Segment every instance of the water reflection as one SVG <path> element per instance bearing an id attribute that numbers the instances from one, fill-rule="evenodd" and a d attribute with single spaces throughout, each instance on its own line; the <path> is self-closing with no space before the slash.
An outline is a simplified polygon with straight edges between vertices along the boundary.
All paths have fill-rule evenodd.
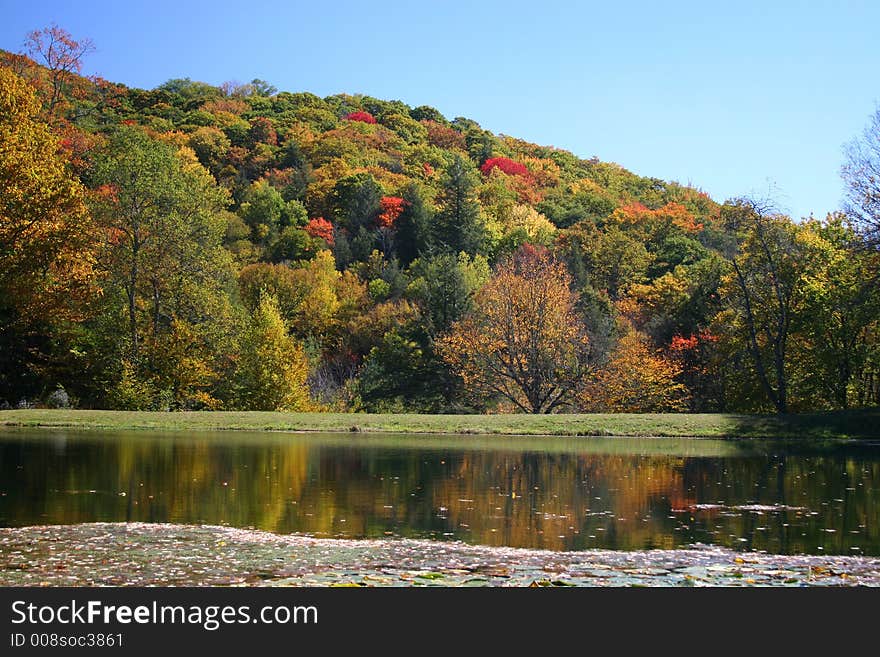
<path id="1" fill-rule="evenodd" d="M 700 542 L 779 553 L 880 554 L 880 445 L 854 444 L 805 449 L 801 446 L 707 441 L 604 439 L 474 439 L 244 434 L 163 435 L 144 432 L 109 434 L 37 433 L 11 430 L 0 433 L 0 526 L 111 521 L 133 521 L 224 524 L 283 533 L 304 532 L 333 537 L 404 536 L 462 540 L 475 543 L 560 550 L 669 548 Z"/>

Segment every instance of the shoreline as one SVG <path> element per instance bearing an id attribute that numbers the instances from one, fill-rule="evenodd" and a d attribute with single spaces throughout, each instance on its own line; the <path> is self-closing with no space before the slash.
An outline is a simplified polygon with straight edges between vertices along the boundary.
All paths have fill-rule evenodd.
<path id="1" fill-rule="evenodd" d="M 29 409 L 0 411 L 0 427 L 47 429 L 158 431 L 257 431 L 299 433 L 398 433 L 428 435 L 490 436 L 605 437 L 725 439 L 869 440 L 880 439 L 880 409 L 783 416 L 722 414 L 639 414 L 473 415 L 308 413 L 208 411 L 179 411 L 173 412 Z"/>

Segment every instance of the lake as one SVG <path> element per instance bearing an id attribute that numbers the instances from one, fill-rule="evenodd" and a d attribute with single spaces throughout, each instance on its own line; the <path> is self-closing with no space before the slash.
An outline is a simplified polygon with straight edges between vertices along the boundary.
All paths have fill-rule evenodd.
<path id="1" fill-rule="evenodd" d="M 672 549 L 698 544 L 777 554 L 880 556 L 880 442 L 844 442 L 812 446 L 794 442 L 758 442 L 680 439 L 472 437 L 345 434 L 99 432 L 0 429 L 0 527 L 128 522 L 216 525 L 327 538 L 430 539 L 478 545 L 563 551 Z"/>

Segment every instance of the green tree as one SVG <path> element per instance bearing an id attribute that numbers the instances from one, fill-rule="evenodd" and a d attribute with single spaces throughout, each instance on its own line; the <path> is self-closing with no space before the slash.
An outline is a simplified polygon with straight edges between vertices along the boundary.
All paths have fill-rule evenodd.
<path id="1" fill-rule="evenodd" d="M 858 239 L 855 231 L 844 215 L 830 215 L 825 222 L 812 221 L 807 224 L 817 256 L 815 263 L 805 274 L 805 306 L 794 324 L 799 338 L 801 359 L 805 367 L 805 377 L 822 401 L 833 407 L 846 409 L 853 405 L 863 405 L 870 397 L 870 391 L 865 389 L 865 371 L 873 372 L 878 363 L 871 363 L 871 356 L 880 336 L 880 293 L 871 276 L 875 264 L 875 254 L 862 250 L 852 250 L 851 245 Z"/>
<path id="2" fill-rule="evenodd" d="M 229 254 L 222 247 L 227 222 L 221 212 L 228 201 L 227 195 L 202 166 L 178 153 L 174 147 L 156 140 L 136 128 L 119 128 L 111 137 L 107 148 L 97 154 L 91 174 L 94 191 L 90 207 L 107 237 L 99 260 L 111 302 L 117 289 L 124 297 L 126 310 L 127 358 L 137 371 L 141 363 L 141 346 L 147 333 L 155 340 L 169 329 L 173 319 L 184 319 L 195 324 L 203 323 L 221 312 L 231 274 Z"/>
<path id="3" fill-rule="evenodd" d="M 370 174 L 359 173 L 339 180 L 334 187 L 331 194 L 331 204 L 337 222 L 345 228 L 354 233 L 360 228 L 373 224 L 381 211 L 381 206 L 380 202 L 383 195 L 381 187 Z"/>
<path id="4" fill-rule="evenodd" d="M 761 388 L 778 413 L 785 413 L 789 410 L 790 386 L 790 341 L 794 319 L 803 302 L 805 285 L 805 272 L 809 271 L 815 252 L 803 231 L 787 217 L 770 212 L 767 208 L 751 200 L 740 200 L 723 206 L 722 217 L 734 237 L 728 256 L 732 271 L 722 288 L 724 303 L 728 310 L 729 327 L 746 348 Z"/>
<path id="5" fill-rule="evenodd" d="M 435 219 L 433 241 L 439 250 L 449 253 L 465 252 L 472 256 L 485 251 L 487 235 L 480 214 L 480 206 L 476 194 L 478 175 L 472 163 L 457 153 L 448 166 L 438 198 L 439 210 Z"/>
<path id="6" fill-rule="evenodd" d="M 432 338 L 446 331 L 472 309 L 474 296 L 477 290 L 487 282 L 490 276 L 489 264 L 485 257 L 479 255 L 472 258 L 463 252 L 457 255 L 443 254 L 431 257 L 420 258 L 413 263 L 410 269 L 412 280 L 407 289 L 407 297 L 417 302 L 423 308 L 426 321 L 425 329 Z"/>
<path id="7" fill-rule="evenodd" d="M 395 222 L 396 230 L 395 240 L 397 256 L 403 266 L 407 266 L 415 259 L 428 252 L 431 239 L 431 229 L 432 213 L 429 204 L 425 203 L 422 192 L 417 184 L 413 183 L 405 188 L 402 194 L 404 202 L 403 210 Z"/>

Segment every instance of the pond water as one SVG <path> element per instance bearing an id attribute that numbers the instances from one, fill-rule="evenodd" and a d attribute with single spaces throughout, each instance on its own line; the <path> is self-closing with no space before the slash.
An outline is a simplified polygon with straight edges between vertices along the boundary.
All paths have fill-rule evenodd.
<path id="1" fill-rule="evenodd" d="M 880 443 L 854 442 L 809 446 L 793 443 L 669 439 L 406 436 L 343 434 L 96 432 L 2 429 L 0 433 L 0 527 L 128 522 L 218 525 L 283 534 L 304 533 L 319 538 L 410 538 L 559 551 L 672 549 L 698 544 L 779 554 L 880 556 Z"/>

